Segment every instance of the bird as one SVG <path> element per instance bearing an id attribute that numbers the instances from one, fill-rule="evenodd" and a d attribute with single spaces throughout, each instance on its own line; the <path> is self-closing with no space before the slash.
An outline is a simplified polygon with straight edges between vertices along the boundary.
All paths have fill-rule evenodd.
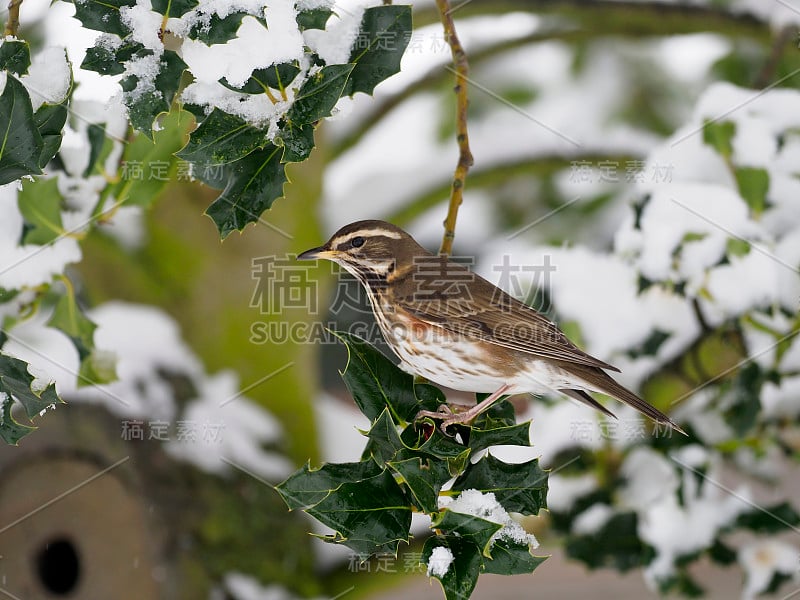
<path id="1" fill-rule="evenodd" d="M 490 395 L 473 406 L 458 411 L 445 404 L 436 411 L 421 411 L 416 418 L 442 419 L 442 431 L 455 424 L 467 424 L 503 397 L 523 393 L 538 395 L 559 392 L 616 419 L 614 414 L 589 394 L 599 392 L 628 404 L 657 423 L 665 425 L 685 434 L 671 419 L 611 377 L 606 371 L 619 372 L 618 368 L 581 350 L 551 321 L 534 309 L 445 255 L 431 253 L 400 227 L 381 220 L 362 220 L 343 226 L 323 245 L 297 255 L 298 260 L 326 259 L 338 264 L 357 279 L 365 289 L 382 335 L 405 371 L 454 390 Z"/>

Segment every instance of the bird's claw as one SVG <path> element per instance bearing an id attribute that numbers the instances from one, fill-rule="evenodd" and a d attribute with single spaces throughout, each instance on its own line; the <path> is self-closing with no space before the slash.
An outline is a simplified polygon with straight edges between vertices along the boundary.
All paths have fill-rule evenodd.
<path id="1" fill-rule="evenodd" d="M 438 407 L 437 411 L 431 411 L 423 410 L 418 412 L 415 418 L 416 421 L 426 417 L 442 421 L 440 428 L 445 435 L 448 435 L 447 429 L 452 425 L 464 423 L 468 419 L 464 419 L 462 415 L 457 412 L 455 412 L 451 406 L 447 404 L 443 404 Z"/>

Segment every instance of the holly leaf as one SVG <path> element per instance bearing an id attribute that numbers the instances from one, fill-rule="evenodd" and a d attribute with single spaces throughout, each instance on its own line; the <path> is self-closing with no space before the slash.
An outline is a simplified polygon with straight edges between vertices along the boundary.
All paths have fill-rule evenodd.
<path id="1" fill-rule="evenodd" d="M 427 513 L 433 513 L 438 511 L 438 497 L 442 487 L 450 478 L 450 474 L 445 463 L 437 460 L 424 460 L 418 457 L 395 461 L 386 463 L 390 468 L 401 476 L 403 482 L 408 488 L 420 509 Z"/>
<path id="2" fill-rule="evenodd" d="M 325 8 L 318 8 L 298 12 L 296 22 L 301 30 L 318 29 L 324 30 L 326 24 L 333 12 L 331 9 Z"/>
<path id="3" fill-rule="evenodd" d="M 384 463 L 392 459 L 404 446 L 397 431 L 397 427 L 391 417 L 388 408 L 385 408 L 368 432 L 367 436 L 371 442 L 368 448 L 369 453 L 368 455 L 366 449 L 362 460 L 372 455 L 382 463 Z"/>
<path id="4" fill-rule="evenodd" d="M 498 539 L 491 548 L 491 559 L 484 558 L 483 563 L 485 572 L 503 575 L 530 574 L 549 557 L 545 556 L 532 556 L 530 547 L 525 544 L 517 544 L 507 539 Z"/>
<path id="5" fill-rule="evenodd" d="M 766 169 L 749 167 L 739 167 L 734 170 L 735 176 L 740 195 L 745 200 L 754 216 L 760 216 L 767 206 L 767 198 L 766 198 L 770 183 L 769 174 Z"/>
<path id="6" fill-rule="evenodd" d="M 74 0 L 76 16 L 86 28 L 104 32 L 116 34 L 123 38 L 131 32 L 121 21 L 120 8 L 124 6 L 135 6 L 135 0 Z"/>
<path id="7" fill-rule="evenodd" d="M 453 535 L 437 535 L 426 540 L 422 551 L 422 562 L 428 565 L 428 572 L 441 583 L 446 600 L 464 600 L 470 597 L 476 585 L 482 563 L 482 557 L 480 549 L 472 541 Z M 434 549 L 441 547 L 447 548 L 454 558 L 444 573 L 437 572 L 437 565 L 430 563 Z"/>
<path id="8" fill-rule="evenodd" d="M 136 75 L 130 75 L 124 78 L 120 83 L 123 90 L 123 99 L 128 109 L 128 116 L 132 126 L 153 140 L 153 124 L 158 114 L 170 112 L 171 104 L 180 85 L 181 76 L 187 66 L 181 58 L 173 51 L 165 50 L 159 61 L 159 70 L 154 79 L 152 89 L 146 85 L 140 90 L 141 78 Z M 142 57 L 150 51 L 146 50 L 136 53 Z"/>
<path id="9" fill-rule="evenodd" d="M 496 445 L 507 445 L 530 446 L 530 421 L 524 423 L 508 426 L 493 419 L 487 419 L 481 428 L 475 427 L 471 429 L 468 446 L 474 453 L 489 447 Z"/>
<path id="10" fill-rule="evenodd" d="M 24 425 L 16 421 L 12 416 L 11 411 L 14 401 L 11 397 L 6 397 L 2 404 L 2 419 L 0 419 L 0 437 L 6 444 L 13 445 L 18 445 L 19 440 L 36 429 L 35 427 Z"/>
<path id="11" fill-rule="evenodd" d="M 63 402 L 56 393 L 55 384 L 51 382 L 43 388 L 35 391 L 31 388 L 35 381 L 35 377 L 28 372 L 28 363 L 0 352 L 0 392 L 7 394 L 22 405 L 28 418 L 33 419 L 49 407 Z M 4 406 L 4 415 L 10 416 L 10 406 Z M 27 426 L 21 426 L 20 432 Z M 5 424 L 4 422 L 0 426 L 1 430 Z"/>
<path id="12" fill-rule="evenodd" d="M 452 510 L 444 509 L 439 514 L 438 518 L 432 522 L 432 528 L 472 541 L 479 549 L 482 555 L 486 557 L 491 557 L 490 544 L 493 536 L 503 527 L 501 524 L 472 515 L 460 513 Z"/>
<path id="13" fill-rule="evenodd" d="M 778 504 L 761 508 L 757 508 L 739 515 L 736 522 L 737 526 L 742 528 L 746 528 L 756 532 L 773 534 L 792 529 L 796 529 L 800 522 L 800 516 L 794 508 L 789 502 L 784 501 Z"/>
<path id="14" fill-rule="evenodd" d="M 34 244 L 43 245 L 51 243 L 65 233 L 61 217 L 62 198 L 57 185 L 57 176 L 46 179 L 26 180 L 22 181 L 22 188 L 17 196 L 18 208 L 28 226 L 23 239 L 23 244 Z"/>
<path id="15" fill-rule="evenodd" d="M 315 122 L 330 115 L 333 108 L 341 96 L 350 74 L 354 69 L 354 65 L 349 64 L 331 65 L 324 67 L 316 74 L 308 78 L 296 94 L 294 102 L 287 115 L 288 121 L 295 125 L 303 125 Z"/>
<path id="16" fill-rule="evenodd" d="M 56 154 L 60 148 L 63 136 L 63 129 L 68 116 L 67 100 L 59 104 L 43 103 L 33 115 L 33 120 L 38 132 L 41 137 L 43 145 L 39 160 L 39 167 L 44 168 Z"/>
<path id="17" fill-rule="evenodd" d="M 256 149 L 269 143 L 266 132 L 250 125 L 241 118 L 223 111 L 215 107 L 208 116 L 191 135 L 185 147 L 177 153 L 178 157 L 202 167 L 225 164 L 242 159 Z"/>
<path id="18" fill-rule="evenodd" d="M 388 406 L 394 421 L 401 424 L 411 421 L 420 410 L 435 410 L 439 406 L 438 398 L 428 390 L 414 385 L 413 376 L 401 370 L 372 345 L 357 336 L 337 331 L 336 336 L 345 343 L 348 351 L 348 362 L 341 374 L 344 381 L 360 410 L 372 423 Z M 425 396 L 421 398 L 417 397 L 415 388 L 420 389 Z"/>
<path id="19" fill-rule="evenodd" d="M 245 12 L 234 12 L 222 18 L 215 14 L 210 15 L 207 20 L 200 20 L 193 25 L 189 32 L 189 36 L 208 45 L 223 44 L 236 37 L 238 29 L 241 25 L 242 19 L 249 14 Z"/>
<path id="20" fill-rule="evenodd" d="M 199 4 L 197 0 L 153 0 L 151 2 L 153 10 L 169 18 L 178 18 Z"/>
<path id="21" fill-rule="evenodd" d="M 242 230 L 247 224 L 257 222 L 264 211 L 269 208 L 275 200 L 283 195 L 283 185 L 286 180 L 285 169 L 281 161 L 281 149 L 268 143 L 263 149 L 257 149 L 242 159 L 223 166 L 220 175 L 214 177 L 213 181 L 224 183 L 225 187 L 222 193 L 207 209 L 205 213 L 214 221 L 222 239 L 235 230 Z"/>
<path id="22" fill-rule="evenodd" d="M 18 75 L 22 75 L 26 73 L 31 63 L 30 50 L 27 42 L 20 40 L 6 39 L 0 46 L 0 70 L 5 70 Z"/>
<path id="23" fill-rule="evenodd" d="M 314 124 L 308 124 L 298 127 L 288 123 L 283 126 L 278 140 L 283 146 L 284 150 L 282 158 L 282 162 L 286 163 L 291 162 L 301 162 L 307 159 L 314 147 Z"/>
<path id="24" fill-rule="evenodd" d="M 51 316 L 47 323 L 48 326 L 58 329 L 79 342 L 83 347 L 88 349 L 94 347 L 93 335 L 97 325 L 85 316 L 78 306 L 73 293 L 68 287 L 67 293 L 63 294 L 58 300 Z"/>
<path id="25" fill-rule="evenodd" d="M 409 34 L 412 30 L 411 11 L 410 6 L 386 5 L 366 9 L 348 62 L 355 64 L 342 95 L 351 96 L 357 92 L 372 94 L 376 85 L 400 70 L 400 62 L 409 40 Z"/>
<path id="26" fill-rule="evenodd" d="M 705 120 L 703 128 L 703 140 L 705 144 L 709 145 L 726 160 L 730 160 L 733 152 L 732 143 L 732 139 L 736 132 L 736 124 L 731 121 L 717 121 Z"/>
<path id="27" fill-rule="evenodd" d="M 546 498 L 548 487 L 548 474 L 539 467 L 539 459 L 516 464 L 506 463 L 488 454 L 476 463 L 469 466 L 463 475 L 458 478 L 453 485 L 454 490 L 476 489 L 484 493 L 493 492 L 497 500 L 506 510 L 527 515 L 536 515 L 541 508 L 546 508 Z"/>
<path id="28" fill-rule="evenodd" d="M 33 119 L 33 112 L 30 98 L 26 89 L 15 77 L 9 74 L 6 79 L 6 85 L 0 97 L 0 185 L 4 185 L 28 175 L 37 175 L 42 173 L 40 162 L 44 146 L 42 138 Z"/>
<path id="29" fill-rule="evenodd" d="M 356 463 L 326 464 L 318 469 L 312 469 L 308 463 L 275 488 L 291 510 L 300 509 L 305 510 L 317 504 L 332 492 L 345 483 L 359 482 L 373 477 L 381 473 L 382 468 L 373 461 L 365 461 Z"/>
<path id="30" fill-rule="evenodd" d="M 131 41 L 127 38 L 118 48 L 111 48 L 106 45 L 96 45 L 87 49 L 86 55 L 79 68 L 96 72 L 103 75 L 118 75 L 125 72 L 125 68 L 124 63 L 132 58 L 135 54 L 144 52 L 144 46 L 140 43 Z"/>
<path id="31" fill-rule="evenodd" d="M 294 64 L 290 63 L 283 63 L 265 68 L 254 70 L 249 78 L 244 85 L 238 87 L 231 85 L 224 77 L 220 81 L 221 84 L 230 89 L 241 93 L 254 94 L 266 93 L 267 89 L 284 90 L 295 78 L 300 72 L 300 68 Z"/>
<path id="32" fill-rule="evenodd" d="M 411 521 L 411 509 L 401 489 L 387 469 L 377 475 L 360 481 L 343 483 L 336 491 L 327 495 L 315 505 L 306 509 L 307 513 L 334 530 L 336 535 L 324 539 L 331 542 L 343 543 L 363 557 L 374 553 L 388 550 L 396 553 L 400 541 L 408 541 Z"/>

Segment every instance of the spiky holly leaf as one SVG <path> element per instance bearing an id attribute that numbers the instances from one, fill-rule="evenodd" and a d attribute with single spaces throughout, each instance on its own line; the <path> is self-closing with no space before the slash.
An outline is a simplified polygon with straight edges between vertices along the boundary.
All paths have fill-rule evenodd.
<path id="1" fill-rule="evenodd" d="M 351 73 L 354 69 L 354 65 L 349 64 L 331 65 L 324 67 L 314 75 L 309 77 L 297 93 L 292 106 L 287 115 L 288 121 L 296 126 L 313 123 L 325 117 L 330 116 L 332 110 L 341 96 Z"/>
<path id="2" fill-rule="evenodd" d="M 26 73 L 31 63 L 30 50 L 27 42 L 21 40 L 7 39 L 0 46 L 0 70 L 6 70 L 17 75 L 22 75 Z"/>
<path id="3" fill-rule="evenodd" d="M 17 401 L 22 405 L 28 418 L 31 419 L 39 415 L 47 408 L 63 402 L 56 393 L 55 385 L 51 382 L 43 387 L 32 388 L 36 381 L 33 375 L 29 373 L 27 363 L 14 357 L 0 353 L 0 391 Z"/>
<path id="4" fill-rule="evenodd" d="M 28 226 L 23 239 L 23 243 L 43 245 L 53 242 L 65 233 L 61 217 L 62 202 L 63 200 L 59 191 L 57 176 L 46 179 L 26 180 L 22 181 L 22 188 L 17 197 L 18 207 Z"/>
<path id="5" fill-rule="evenodd" d="M 422 562 L 428 566 L 428 572 L 441 583 L 446 600 L 464 600 L 470 597 L 475 587 L 481 569 L 482 561 L 481 551 L 476 544 L 469 540 L 453 535 L 437 535 L 427 539 L 423 547 Z M 430 564 L 434 549 L 441 547 L 447 549 L 452 556 L 452 561 L 444 571 L 444 565 Z"/>
<path id="6" fill-rule="evenodd" d="M 352 95 L 358 92 L 372 94 L 376 85 L 399 71 L 401 59 L 409 41 L 408 33 L 412 30 L 411 10 L 409 6 L 388 5 L 369 8 L 364 11 L 359 32 L 355 40 L 348 62 L 355 64 L 342 95 Z"/>
<path id="7" fill-rule="evenodd" d="M 242 159 L 256 149 L 269 143 L 265 131 L 252 126 L 239 117 L 215 108 L 211 112 L 192 133 L 185 147 L 178 152 L 177 156 L 202 168 L 209 166 L 226 164 Z"/>
<path id="8" fill-rule="evenodd" d="M 353 463 L 326 464 L 318 469 L 311 469 L 309 462 L 302 468 L 276 487 L 276 489 L 286 503 L 290 510 L 301 509 L 306 509 L 316 505 L 333 491 L 338 489 L 345 483 L 359 482 L 373 477 L 381 473 L 382 468 L 371 460 Z"/>
<path id="9" fill-rule="evenodd" d="M 44 146 L 42 138 L 33 119 L 33 112 L 30 98 L 26 89 L 15 77 L 9 74 L 6 79 L 6 85 L 0 97 L 0 186 L 29 175 L 37 175 L 42 173 L 40 162 Z"/>
<path id="10" fill-rule="evenodd" d="M 438 511 L 438 497 L 442 487 L 451 477 L 445 462 L 434 460 L 425 460 L 417 457 L 387 463 L 389 467 L 401 476 L 403 483 L 407 486 L 420 510 L 430 514 Z"/>
<path id="11" fill-rule="evenodd" d="M 463 475 L 459 477 L 453 485 L 453 490 L 475 489 L 485 493 L 494 493 L 497 500 L 506 510 L 527 515 L 536 515 L 541 508 L 546 508 L 546 496 L 548 488 L 548 475 L 539 465 L 539 459 L 534 459 L 521 463 L 506 463 L 496 458 L 489 453 L 476 463 L 469 466 Z"/>
<path id="12" fill-rule="evenodd" d="M 444 509 L 432 523 L 431 528 L 471 541 L 477 546 L 484 557 L 491 557 L 490 544 L 492 538 L 503 526 L 492 521 L 471 515 Z"/>
<path id="13" fill-rule="evenodd" d="M 42 169 L 51 161 L 60 148 L 63 136 L 63 131 L 69 112 L 67 104 L 67 100 L 59 104 L 53 104 L 45 103 L 41 105 L 33 115 L 33 120 L 42 140 L 42 150 L 39 159 L 39 165 Z"/>
<path id="14" fill-rule="evenodd" d="M 493 545 L 491 551 L 491 558 L 484 558 L 483 563 L 485 572 L 503 575 L 527 574 L 532 572 L 549 557 L 545 556 L 533 556 L 530 546 L 523 544 L 517 544 L 507 539 L 499 539 Z"/>
<path id="15" fill-rule="evenodd" d="M 124 38 L 130 31 L 122 22 L 120 12 L 121 7 L 136 5 L 135 0 L 74 0 L 76 16 L 86 28 L 108 33 L 114 33 Z"/>

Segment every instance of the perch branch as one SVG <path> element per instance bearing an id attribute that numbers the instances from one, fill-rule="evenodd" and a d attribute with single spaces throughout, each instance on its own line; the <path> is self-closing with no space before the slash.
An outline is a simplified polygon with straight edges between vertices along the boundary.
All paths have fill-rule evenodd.
<path id="1" fill-rule="evenodd" d="M 444 31 L 445 40 L 451 48 L 454 69 L 450 69 L 455 75 L 455 88 L 457 108 L 456 115 L 456 136 L 459 152 L 458 162 L 454 173 L 448 210 L 444 225 L 444 234 L 439 253 L 447 255 L 451 254 L 454 237 L 458 211 L 463 199 L 463 191 L 467 174 L 473 163 L 473 158 L 470 150 L 467 126 L 468 92 L 468 81 L 469 67 L 466 54 L 461 44 L 456 32 L 449 0 L 436 0 Z"/>
<path id="2" fill-rule="evenodd" d="M 8 7 L 8 16 L 3 35 L 16 37 L 20 23 L 19 18 L 20 7 L 23 1 L 24 0 L 10 0 Z"/>

